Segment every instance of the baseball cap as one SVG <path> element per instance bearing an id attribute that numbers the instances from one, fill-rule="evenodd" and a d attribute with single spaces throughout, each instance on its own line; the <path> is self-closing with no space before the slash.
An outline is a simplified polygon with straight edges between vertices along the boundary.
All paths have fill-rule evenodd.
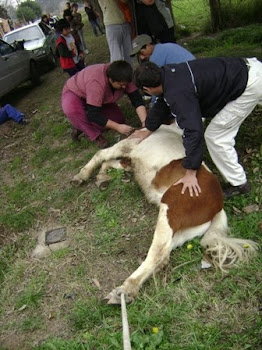
<path id="1" fill-rule="evenodd" d="M 149 35 L 145 34 L 141 34 L 143 35 L 138 35 L 132 42 L 132 51 L 130 55 L 130 56 L 134 56 L 135 55 L 141 50 L 143 46 L 152 42 L 152 38 Z"/>

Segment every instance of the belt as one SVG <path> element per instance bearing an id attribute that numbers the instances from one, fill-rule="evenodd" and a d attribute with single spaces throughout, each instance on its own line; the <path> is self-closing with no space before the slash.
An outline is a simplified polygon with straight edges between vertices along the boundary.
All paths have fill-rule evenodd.
<path id="1" fill-rule="evenodd" d="M 250 64 L 247 58 L 242 58 L 246 65 L 249 72 L 250 66 Z"/>

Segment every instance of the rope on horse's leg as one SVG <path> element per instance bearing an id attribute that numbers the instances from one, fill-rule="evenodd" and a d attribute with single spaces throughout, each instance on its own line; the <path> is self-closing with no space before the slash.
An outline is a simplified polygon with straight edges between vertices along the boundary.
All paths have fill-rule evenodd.
<path id="1" fill-rule="evenodd" d="M 131 350 L 131 345 L 130 338 L 128 321 L 127 314 L 126 306 L 125 297 L 124 293 L 121 293 L 121 308 L 122 316 L 123 334 L 123 344 L 124 350 Z"/>

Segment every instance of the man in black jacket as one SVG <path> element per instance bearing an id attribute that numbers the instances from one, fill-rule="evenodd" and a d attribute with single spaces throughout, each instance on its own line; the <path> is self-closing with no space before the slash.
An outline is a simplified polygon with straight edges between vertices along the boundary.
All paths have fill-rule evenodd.
<path id="1" fill-rule="evenodd" d="M 177 124 L 183 131 L 183 141 L 186 153 L 183 163 L 186 173 L 175 185 L 182 183 L 182 195 L 188 187 L 191 196 L 200 194 L 201 190 L 196 175 L 203 158 L 203 145 L 204 137 L 211 157 L 221 174 L 231 186 L 223 191 L 226 198 L 239 194 L 244 194 L 251 191 L 243 168 L 238 162 L 237 154 L 234 147 L 236 135 L 241 124 L 254 108 L 262 99 L 262 63 L 255 58 L 250 59 L 234 58 L 205 58 L 179 64 L 166 65 L 160 68 L 151 62 L 144 63 L 135 70 L 135 82 L 138 87 L 143 89 L 147 94 L 160 96 L 150 111 L 145 123 L 147 130 L 135 132 L 131 137 L 137 137 L 143 140 L 159 127 L 166 115 L 171 113 L 175 119 Z M 204 134 L 202 118 L 212 119 Z"/>

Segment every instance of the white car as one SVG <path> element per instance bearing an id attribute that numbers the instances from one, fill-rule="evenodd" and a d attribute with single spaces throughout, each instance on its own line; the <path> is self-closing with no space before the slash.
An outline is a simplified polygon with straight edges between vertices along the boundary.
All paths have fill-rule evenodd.
<path id="1" fill-rule="evenodd" d="M 23 49 L 23 45 L 21 43 L 16 45 L 16 47 L 12 46 L 0 39 L 0 98 L 12 90 L 17 87 L 22 83 L 30 79 L 35 86 L 40 82 L 40 75 L 38 69 L 37 58 L 33 52 L 27 51 Z"/>
<path id="2" fill-rule="evenodd" d="M 43 22 L 39 21 L 17 29 L 16 29 L 5 34 L 3 38 L 7 43 L 12 44 L 18 41 L 24 41 L 24 46 L 25 50 L 33 51 L 35 53 L 39 60 L 42 60 L 46 62 L 52 67 L 56 66 L 56 39 L 54 30 Z"/>

